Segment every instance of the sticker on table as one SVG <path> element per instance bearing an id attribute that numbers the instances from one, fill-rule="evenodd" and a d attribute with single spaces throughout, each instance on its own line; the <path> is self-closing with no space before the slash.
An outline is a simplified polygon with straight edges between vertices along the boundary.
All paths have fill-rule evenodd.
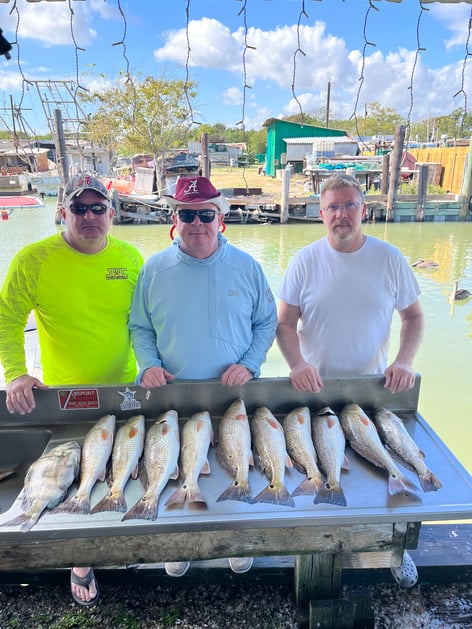
<path id="1" fill-rule="evenodd" d="M 73 410 L 96 409 L 100 407 L 98 389 L 72 389 L 68 390 L 58 390 L 59 405 L 61 410 Z"/>
<path id="2" fill-rule="evenodd" d="M 127 386 L 124 392 L 118 390 L 118 394 L 124 398 L 120 404 L 120 409 L 123 411 L 141 409 L 141 401 L 134 399 L 137 392 L 136 390 L 132 391 Z"/>

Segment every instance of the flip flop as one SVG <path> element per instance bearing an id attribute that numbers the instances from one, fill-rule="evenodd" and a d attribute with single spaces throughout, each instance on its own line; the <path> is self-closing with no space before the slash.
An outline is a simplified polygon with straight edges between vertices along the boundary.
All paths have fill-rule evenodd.
<path id="1" fill-rule="evenodd" d="M 78 604 L 84 606 L 92 606 L 96 604 L 98 600 L 99 596 L 99 590 L 98 583 L 95 578 L 94 572 L 91 567 L 89 571 L 85 577 L 80 577 L 74 573 L 74 572 L 71 568 L 71 585 L 73 584 L 81 586 L 88 588 L 91 582 L 95 580 L 96 588 L 97 592 L 95 597 L 89 601 L 85 601 L 80 598 L 75 594 L 71 587 L 71 595 L 74 601 Z"/>

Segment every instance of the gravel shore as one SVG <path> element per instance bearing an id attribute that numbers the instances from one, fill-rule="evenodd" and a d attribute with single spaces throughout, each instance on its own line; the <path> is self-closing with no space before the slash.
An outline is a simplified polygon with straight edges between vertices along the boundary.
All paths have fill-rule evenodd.
<path id="1" fill-rule="evenodd" d="M 237 629 L 241 628 L 260 629 L 298 629 L 293 587 L 288 583 L 276 584 L 256 583 L 238 576 L 233 583 L 209 584 L 200 579 L 184 583 L 150 579 L 146 581 L 127 579 L 125 583 L 115 583 L 99 580 L 101 594 L 98 606 L 91 608 L 80 608 L 70 598 L 67 584 L 35 584 L 24 587 L 17 585 L 0 585 L 0 629 L 59 629 L 89 627 L 100 627 L 104 629 L 165 629 L 174 627 L 189 629 Z M 382 584 L 368 586 L 375 622 L 375 629 L 470 629 L 472 625 L 472 584 L 418 585 L 408 592 L 393 586 Z M 343 596 L 348 597 L 356 592 L 355 587 L 344 587 Z"/>

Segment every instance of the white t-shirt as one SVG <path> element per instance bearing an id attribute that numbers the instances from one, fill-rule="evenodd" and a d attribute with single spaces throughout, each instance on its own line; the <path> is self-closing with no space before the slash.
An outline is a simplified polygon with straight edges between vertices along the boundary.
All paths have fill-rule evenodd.
<path id="1" fill-rule="evenodd" d="M 340 253 L 331 247 L 327 238 L 316 241 L 299 251 L 294 257 L 287 270 L 280 287 L 279 298 L 288 304 L 300 307 L 301 315 L 298 326 L 301 351 L 305 360 L 316 367 L 322 376 L 343 376 L 363 374 L 383 374 L 387 365 L 391 322 L 394 310 L 403 310 L 415 302 L 420 294 L 419 286 L 404 256 L 397 248 L 377 238 L 367 236 L 364 244 L 358 251 L 351 253 Z"/>

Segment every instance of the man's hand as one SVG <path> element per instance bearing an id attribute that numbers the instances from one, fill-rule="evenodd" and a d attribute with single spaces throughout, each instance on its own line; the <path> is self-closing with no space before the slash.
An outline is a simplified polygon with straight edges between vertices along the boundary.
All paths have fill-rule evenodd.
<path id="1" fill-rule="evenodd" d="M 319 392 L 323 386 L 323 382 L 317 369 L 308 363 L 304 362 L 292 368 L 290 372 L 289 377 L 293 387 L 298 391 L 303 391 L 315 393 L 319 393 Z"/>
<path id="2" fill-rule="evenodd" d="M 238 364 L 233 364 L 227 369 L 226 369 L 221 378 L 222 385 L 228 386 L 243 385 L 253 378 L 253 374 L 249 370 L 248 368 L 242 365 Z"/>
<path id="3" fill-rule="evenodd" d="M 38 379 L 29 375 L 23 375 L 13 380 L 6 385 L 6 402 L 7 410 L 12 414 L 16 413 L 23 415 L 32 411 L 36 406 L 33 393 L 33 387 L 44 390 L 48 388 L 45 384 Z"/>
<path id="4" fill-rule="evenodd" d="M 394 361 L 391 365 L 386 368 L 385 375 L 386 381 L 384 387 L 389 390 L 393 394 L 398 392 L 407 391 L 413 388 L 416 376 L 415 373 L 409 364 L 396 361 Z"/>
<path id="5" fill-rule="evenodd" d="M 141 380 L 140 385 L 145 388 L 150 388 L 162 386 L 166 385 L 168 381 L 171 381 L 174 377 L 173 375 L 162 367 L 157 366 L 155 367 L 151 367 L 145 370 L 142 376 Z"/>

